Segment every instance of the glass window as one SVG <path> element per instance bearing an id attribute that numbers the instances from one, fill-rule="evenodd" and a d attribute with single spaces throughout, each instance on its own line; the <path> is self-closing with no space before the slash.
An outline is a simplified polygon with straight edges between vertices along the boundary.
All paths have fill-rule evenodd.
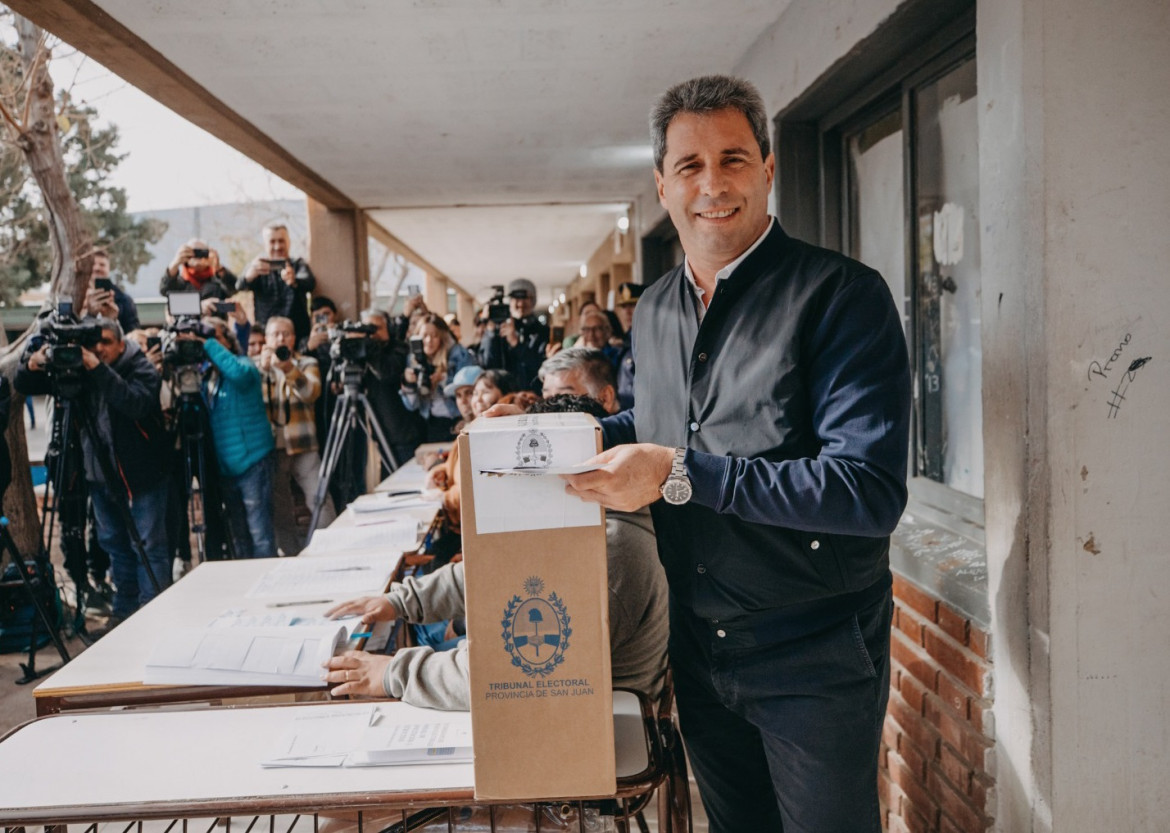
<path id="1" fill-rule="evenodd" d="M 981 292 L 978 173 L 978 133 L 975 61 L 971 59 L 914 92 L 916 120 L 915 131 L 916 292 L 919 374 L 919 474 L 976 497 L 983 497 L 983 447 L 982 436 L 980 306 Z"/>
<path id="2" fill-rule="evenodd" d="M 852 193 L 850 203 L 850 255 L 879 271 L 890 285 L 891 292 L 903 316 L 903 327 L 910 338 L 905 272 L 903 133 L 901 112 L 896 110 L 851 135 L 847 140 Z"/>
<path id="3" fill-rule="evenodd" d="M 876 116 L 856 119 L 840 133 L 846 165 L 845 241 L 850 255 L 882 272 L 902 313 L 914 371 L 915 409 L 912 470 L 916 474 L 977 498 L 983 498 L 978 161 L 975 61 L 972 57 L 918 82 L 904 81 L 899 98 Z M 912 160 L 911 199 L 906 200 L 906 160 Z"/>

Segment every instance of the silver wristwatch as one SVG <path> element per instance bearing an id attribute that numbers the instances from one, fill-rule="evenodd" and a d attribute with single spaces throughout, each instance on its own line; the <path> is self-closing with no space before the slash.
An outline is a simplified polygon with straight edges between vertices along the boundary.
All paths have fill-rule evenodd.
<path id="1" fill-rule="evenodd" d="M 691 499 L 693 492 L 692 484 L 687 476 L 684 464 L 685 448 L 675 448 L 670 474 L 660 488 L 663 499 L 671 505 L 684 505 Z"/>

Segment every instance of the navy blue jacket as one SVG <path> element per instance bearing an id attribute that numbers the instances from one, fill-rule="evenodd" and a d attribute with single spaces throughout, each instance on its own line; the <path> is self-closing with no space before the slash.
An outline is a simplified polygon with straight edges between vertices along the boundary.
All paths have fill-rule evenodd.
<path id="1" fill-rule="evenodd" d="M 690 285 L 681 265 L 648 288 L 638 304 L 635 321 L 636 407 L 603 421 L 607 445 L 636 441 L 687 448 L 685 464 L 695 492 L 690 503 L 676 508 L 660 500 L 652 506 L 659 548 L 675 600 L 703 618 L 750 623 L 784 620 L 787 609 L 813 621 L 821 611 L 869 598 L 889 586 L 888 539 L 905 506 L 910 412 L 910 379 L 907 350 L 899 315 L 879 273 L 839 254 L 789 238 L 775 221 L 767 237 L 717 288 L 700 326 Z"/>

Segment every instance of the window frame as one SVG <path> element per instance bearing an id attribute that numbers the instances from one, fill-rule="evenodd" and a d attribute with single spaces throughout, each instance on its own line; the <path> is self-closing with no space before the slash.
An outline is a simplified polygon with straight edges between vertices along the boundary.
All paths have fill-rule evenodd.
<path id="1" fill-rule="evenodd" d="M 903 140 L 903 237 L 907 298 L 896 299 L 909 324 L 907 335 L 914 388 L 909 487 L 915 515 L 983 544 L 984 499 L 959 491 L 922 473 L 919 444 L 923 430 L 923 322 L 919 310 L 918 240 L 916 194 L 917 176 L 914 139 L 916 91 L 976 56 L 974 6 L 961 9 L 952 20 L 928 34 L 903 32 L 900 41 L 917 43 L 916 48 L 899 50 L 897 32 L 886 46 L 891 58 L 884 69 L 868 72 L 868 79 L 849 85 L 849 78 L 865 78 L 867 67 L 846 67 L 816 85 L 774 119 L 777 172 L 774 194 L 779 216 L 789 234 L 847 254 L 853 250 L 849 214 L 851 191 L 847 140 L 854 132 L 897 110 L 901 113 Z M 809 177 L 809 168 L 815 166 L 817 177 Z"/>

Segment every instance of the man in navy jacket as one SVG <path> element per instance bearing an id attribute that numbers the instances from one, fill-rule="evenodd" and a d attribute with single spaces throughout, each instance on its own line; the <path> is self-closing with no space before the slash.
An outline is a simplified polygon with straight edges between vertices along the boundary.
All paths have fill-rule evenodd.
<path id="1" fill-rule="evenodd" d="M 651 113 L 659 198 L 678 230 L 686 261 L 645 290 L 635 314 L 635 408 L 603 421 L 608 450 L 598 457 L 602 470 L 568 477 L 570 492 L 624 512 L 652 504 L 659 550 L 671 586 L 671 658 L 684 737 L 712 830 L 879 831 L 877 760 L 889 685 L 889 631 L 892 609 L 888 541 L 905 505 L 910 389 L 907 351 L 897 311 L 881 275 L 858 262 L 790 238 L 766 211 L 774 170 L 763 103 L 752 84 L 716 75 L 685 82 L 666 92 Z"/>

